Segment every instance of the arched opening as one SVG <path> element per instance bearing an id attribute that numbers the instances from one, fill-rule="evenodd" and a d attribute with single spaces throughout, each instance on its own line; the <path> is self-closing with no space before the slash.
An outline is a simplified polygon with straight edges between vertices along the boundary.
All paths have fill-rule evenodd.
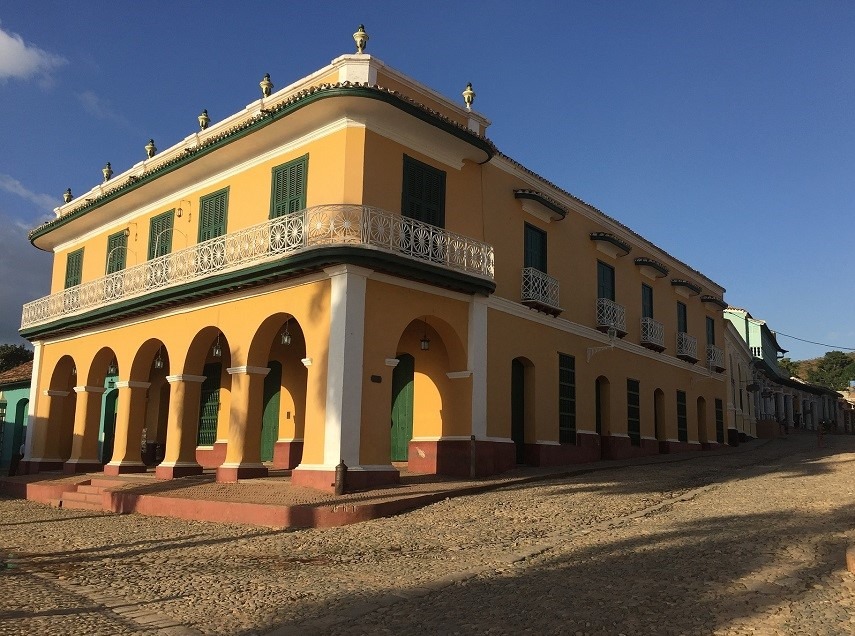
<path id="1" fill-rule="evenodd" d="M 397 356 L 398 363 L 393 370 L 392 379 L 391 439 L 391 462 L 408 462 L 409 443 L 413 435 L 414 383 L 415 359 L 410 353 L 404 353 Z"/>
<path id="2" fill-rule="evenodd" d="M 52 373 L 45 400 L 46 404 L 45 409 L 41 414 L 41 423 L 43 427 L 41 437 L 35 440 L 39 445 L 33 449 L 34 464 L 33 469 L 38 471 L 61 470 L 65 461 L 71 457 L 74 434 L 74 417 L 76 409 L 77 394 L 74 390 L 78 373 L 75 360 L 66 354 L 59 359 Z"/>
<path id="3" fill-rule="evenodd" d="M 707 426 L 707 411 L 705 398 L 698 396 L 696 405 L 697 411 L 697 429 L 698 441 L 702 444 L 709 444 L 710 442 Z"/>
<path id="4" fill-rule="evenodd" d="M 257 444 L 260 462 L 271 462 L 273 468 L 294 469 L 302 460 L 305 428 L 308 370 L 302 361 L 306 356 L 306 340 L 301 324 L 289 313 L 277 313 L 264 320 L 253 337 L 248 352 L 248 364 L 269 369 L 263 380 L 262 407 L 258 415 L 252 415 L 259 421 L 246 421 L 247 444 Z"/>
<path id="5" fill-rule="evenodd" d="M 113 388 L 105 392 L 102 413 L 100 439 L 101 437 L 101 446 L 100 453 L 101 463 L 106 464 L 110 462 L 113 456 L 116 429 L 117 411 L 119 393 L 117 389 Z"/>

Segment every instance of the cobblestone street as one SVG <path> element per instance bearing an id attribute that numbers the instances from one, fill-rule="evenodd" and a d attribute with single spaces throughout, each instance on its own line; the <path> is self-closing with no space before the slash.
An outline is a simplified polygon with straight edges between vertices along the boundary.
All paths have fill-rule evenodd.
<path id="1" fill-rule="evenodd" d="M 855 436 L 829 436 L 820 450 L 814 437 L 804 433 L 765 443 L 756 441 L 732 454 L 697 453 L 672 463 L 598 469 L 580 476 L 511 487 L 474 496 L 451 499 L 404 515 L 336 528 L 293 531 L 56 509 L 23 500 L 0 500 L 0 635 L 23 634 L 440 634 L 852 634 L 855 630 L 855 576 L 845 571 L 845 548 L 855 541 Z"/>

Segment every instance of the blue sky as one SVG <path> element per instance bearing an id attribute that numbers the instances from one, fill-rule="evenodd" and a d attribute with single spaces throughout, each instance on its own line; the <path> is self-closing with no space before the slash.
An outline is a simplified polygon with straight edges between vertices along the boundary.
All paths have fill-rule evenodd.
<path id="1" fill-rule="evenodd" d="M 267 71 L 279 88 L 354 50 L 351 35 L 361 22 L 371 37 L 367 52 L 455 100 L 469 80 L 477 93 L 475 109 L 493 121 L 487 135 L 506 154 L 622 222 L 727 288 L 726 300 L 767 321 L 773 330 L 808 340 L 855 348 L 855 299 L 849 283 L 855 187 L 855 5 L 851 2 L 404 2 L 60 2 L 5 0 L 0 12 L 0 219 L 8 230 L 0 235 L 0 342 L 18 342 L 21 303 L 48 293 L 50 257 L 28 245 L 26 231 L 51 215 L 66 187 L 80 194 L 99 182 L 106 160 L 119 173 L 142 159 L 148 138 L 165 149 L 196 129 L 196 117 L 204 107 L 216 122 L 258 98 L 258 82 Z M 780 336 L 780 343 L 797 359 L 821 355 L 828 349 Z"/>

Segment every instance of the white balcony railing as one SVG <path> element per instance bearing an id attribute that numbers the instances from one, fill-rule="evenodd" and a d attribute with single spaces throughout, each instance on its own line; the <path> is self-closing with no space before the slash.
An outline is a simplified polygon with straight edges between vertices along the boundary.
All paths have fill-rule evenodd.
<path id="1" fill-rule="evenodd" d="M 724 361 L 724 351 L 720 348 L 713 345 L 707 345 L 707 366 L 716 370 L 725 370 Z"/>
<path id="2" fill-rule="evenodd" d="M 641 317 L 641 337 L 640 342 L 643 346 L 660 351 L 665 350 L 664 339 L 664 328 L 663 324 L 649 317 Z"/>
<path id="3" fill-rule="evenodd" d="M 288 255 L 322 247 L 348 245 L 386 252 L 492 280 L 494 273 L 494 255 L 492 246 L 429 224 L 376 208 L 357 205 L 333 204 L 317 206 L 270 220 L 236 232 L 217 237 L 26 304 L 23 308 L 21 329 L 33 326 L 211 276 L 278 259 Z"/>
<path id="4" fill-rule="evenodd" d="M 598 329 L 605 330 L 613 328 L 621 335 L 626 335 L 626 326 L 625 307 L 609 299 L 603 298 L 597 298 L 597 323 Z"/>
<path id="5" fill-rule="evenodd" d="M 677 332 L 676 356 L 678 357 L 696 362 L 698 360 L 697 353 L 697 340 L 695 337 L 683 332 Z"/>
<path id="6" fill-rule="evenodd" d="M 521 299 L 522 303 L 529 303 L 548 308 L 559 309 L 559 284 L 558 280 L 535 268 L 532 267 L 522 268 Z"/>

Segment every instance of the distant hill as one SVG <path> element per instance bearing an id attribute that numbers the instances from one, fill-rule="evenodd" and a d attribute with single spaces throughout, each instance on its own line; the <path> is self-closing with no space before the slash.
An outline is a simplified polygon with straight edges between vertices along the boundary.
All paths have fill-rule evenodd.
<path id="1" fill-rule="evenodd" d="M 841 390 L 849 385 L 849 380 L 855 380 L 855 352 L 829 351 L 823 357 L 800 361 L 784 358 L 778 361 L 781 368 L 785 370 L 791 375 L 811 383 L 835 390 Z"/>

